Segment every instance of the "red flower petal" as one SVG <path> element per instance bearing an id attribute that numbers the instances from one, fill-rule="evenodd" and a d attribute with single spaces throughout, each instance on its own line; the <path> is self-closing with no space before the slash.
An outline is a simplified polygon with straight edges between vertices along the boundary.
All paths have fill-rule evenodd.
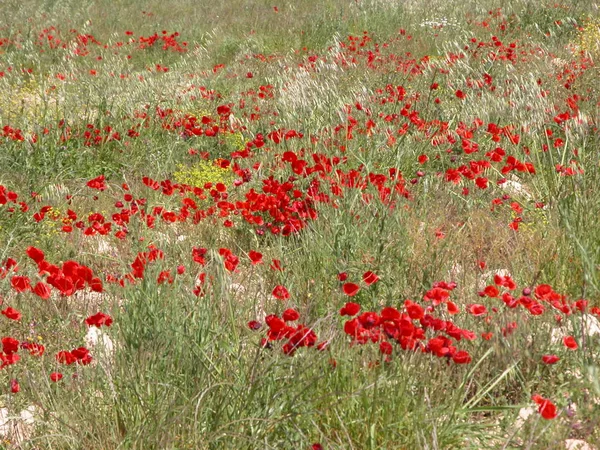
<path id="1" fill-rule="evenodd" d="M 286 300 L 290 298 L 290 295 L 287 289 L 283 286 L 282 285 L 278 285 L 273 289 L 272 294 L 274 297 L 280 300 Z"/>
<path id="2" fill-rule="evenodd" d="M 572 336 L 568 336 L 563 338 L 563 342 L 566 347 L 572 350 L 576 350 L 578 347 L 578 345 L 574 337 Z"/>
<path id="3" fill-rule="evenodd" d="M 344 293 L 348 296 L 353 296 L 357 294 L 360 289 L 360 288 L 357 284 L 353 283 L 345 283 L 342 288 Z"/>
<path id="4" fill-rule="evenodd" d="M 364 283 L 368 286 L 377 282 L 380 278 L 375 273 L 371 271 L 368 271 L 363 274 L 362 278 Z"/>
<path id="5" fill-rule="evenodd" d="M 340 315 L 345 316 L 353 316 L 357 314 L 361 311 L 360 310 L 361 308 L 359 304 L 352 302 L 347 302 L 340 310 Z"/>
<path id="6" fill-rule="evenodd" d="M 543 355 L 542 357 L 542 361 L 546 364 L 554 364 L 560 360 L 560 359 L 558 356 L 554 355 Z"/>

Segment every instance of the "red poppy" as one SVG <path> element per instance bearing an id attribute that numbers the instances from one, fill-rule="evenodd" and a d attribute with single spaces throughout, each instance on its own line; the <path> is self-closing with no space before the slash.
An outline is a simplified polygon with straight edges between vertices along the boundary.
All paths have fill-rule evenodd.
<path id="1" fill-rule="evenodd" d="M 544 419 L 549 420 L 554 419 L 557 415 L 557 409 L 553 402 L 548 399 L 544 398 L 537 394 L 532 395 L 532 400 L 539 406 L 538 410 Z"/>
<path id="2" fill-rule="evenodd" d="M 18 276 L 16 275 L 11 278 L 11 284 L 14 290 L 19 293 L 24 292 L 31 289 L 30 280 L 28 277 L 24 276 Z"/>
<path id="3" fill-rule="evenodd" d="M 77 359 L 77 363 L 80 364 L 85 365 L 89 364 L 92 360 L 92 358 L 88 349 L 84 347 L 78 347 L 80 348 L 72 349 L 71 354 Z"/>
<path id="4" fill-rule="evenodd" d="M 283 320 L 287 322 L 288 321 L 293 321 L 297 320 L 300 316 L 298 312 L 295 310 L 290 308 L 290 309 L 285 310 L 282 315 Z"/>
<path id="5" fill-rule="evenodd" d="M 109 328 L 112 324 L 113 320 L 110 316 L 105 314 L 99 311 L 98 313 L 89 317 L 85 319 L 85 323 L 89 326 L 95 326 L 99 328 L 103 325 Z"/>
<path id="6" fill-rule="evenodd" d="M 251 320 L 253 321 L 249 321 L 247 325 L 252 330 L 257 330 L 261 328 L 262 326 L 263 325 L 259 322 L 255 320 Z"/>
<path id="7" fill-rule="evenodd" d="M 345 294 L 351 297 L 357 294 L 360 289 L 358 285 L 354 283 L 345 283 L 342 288 L 344 293 Z"/>
<path id="8" fill-rule="evenodd" d="M 360 325 L 367 329 L 371 329 L 378 326 L 380 324 L 381 320 L 378 314 L 374 312 L 363 312 L 358 318 Z"/>
<path id="9" fill-rule="evenodd" d="M 60 351 L 55 357 L 58 362 L 63 364 L 70 365 L 76 362 L 77 361 L 77 357 L 70 352 L 66 351 Z"/>
<path id="10" fill-rule="evenodd" d="M 1 314 L 8 318 L 8 319 L 17 321 L 21 319 L 22 316 L 20 312 L 16 310 L 11 307 L 7 307 L 5 310 L 1 311 Z"/>
<path id="11" fill-rule="evenodd" d="M 208 250 L 205 248 L 192 248 L 192 257 L 193 261 L 198 263 L 204 266 L 206 263 L 205 257 Z"/>
<path id="12" fill-rule="evenodd" d="M 272 270 L 283 271 L 280 260 L 276 259 L 273 259 L 271 264 L 270 267 Z"/>
<path id="13" fill-rule="evenodd" d="M 542 357 L 542 361 L 546 364 L 550 364 L 548 365 L 554 364 L 560 360 L 560 359 L 558 356 L 554 355 L 543 355 Z"/>
<path id="14" fill-rule="evenodd" d="M 457 364 L 466 364 L 470 363 L 472 359 L 468 352 L 466 351 L 457 351 L 452 357 L 453 361 Z"/>
<path id="15" fill-rule="evenodd" d="M 483 290 L 484 295 L 489 297 L 494 298 L 499 296 L 499 290 L 495 287 L 497 286 L 489 285 Z"/>
<path id="16" fill-rule="evenodd" d="M 382 341 L 380 344 L 379 349 L 380 347 L 380 352 L 385 355 L 391 355 L 393 351 L 393 349 L 392 345 L 388 342 L 386 341 Z"/>
<path id="17" fill-rule="evenodd" d="M 571 350 L 576 350 L 578 347 L 578 345 L 574 337 L 572 336 L 568 336 L 563 338 L 563 342 L 565 346 Z"/>
<path id="18" fill-rule="evenodd" d="M 43 345 L 32 342 L 22 342 L 20 346 L 21 348 L 26 350 L 33 356 L 41 356 L 43 355 L 45 351 L 45 347 Z"/>
<path id="19" fill-rule="evenodd" d="M 468 309 L 470 314 L 477 317 L 487 314 L 487 310 L 485 306 L 480 304 L 473 304 L 468 307 Z"/>
<path id="20" fill-rule="evenodd" d="M 10 355 L 17 352 L 19 348 L 19 341 L 11 337 L 5 337 L 1 340 L 3 352 L 8 355 Z"/>
<path id="21" fill-rule="evenodd" d="M 230 272 L 234 272 L 239 262 L 239 258 L 235 255 L 229 249 L 225 248 L 220 248 L 219 253 L 224 259 L 224 267 Z"/>
<path id="22" fill-rule="evenodd" d="M 250 250 L 248 254 L 249 259 L 250 258 L 252 265 L 255 265 L 263 263 L 262 257 L 263 259 L 263 257 L 262 253 L 258 252 L 259 251 Z"/>
<path id="23" fill-rule="evenodd" d="M 33 292 L 38 296 L 44 300 L 46 300 L 51 297 L 50 296 L 51 292 L 49 286 L 43 282 L 39 282 L 33 287 Z"/>
<path id="24" fill-rule="evenodd" d="M 326 350 L 328 347 L 330 343 L 329 341 L 323 341 L 316 346 L 317 350 L 322 351 Z"/>
<path id="25" fill-rule="evenodd" d="M 10 382 L 10 389 L 12 393 L 18 393 L 20 390 L 20 386 L 17 380 L 15 379 L 11 379 Z"/>
<path id="26" fill-rule="evenodd" d="M 423 318 L 424 316 L 424 309 L 419 305 L 407 299 L 404 304 L 407 313 L 412 320 L 419 320 Z"/>
<path id="27" fill-rule="evenodd" d="M 286 300 L 290 298 L 290 295 L 287 289 L 282 285 L 276 285 L 272 292 L 272 295 L 276 298 L 280 300 Z"/>
<path id="28" fill-rule="evenodd" d="M 102 191 L 106 189 L 105 179 L 104 175 L 101 175 L 87 182 L 87 186 L 93 189 L 96 189 Z"/>
<path id="29" fill-rule="evenodd" d="M 340 272 L 337 277 L 340 282 L 343 282 L 347 280 L 348 276 L 347 272 Z"/>
<path id="30" fill-rule="evenodd" d="M 484 177 L 477 177 L 475 181 L 476 185 L 481 189 L 486 189 L 488 186 L 488 179 Z"/>
<path id="31" fill-rule="evenodd" d="M 396 308 L 392 307 L 384 307 L 381 311 L 380 317 L 381 315 L 382 320 L 389 321 L 400 321 L 402 317 L 401 314 Z"/>
<path id="32" fill-rule="evenodd" d="M 38 264 L 42 261 L 43 261 L 45 257 L 44 252 L 39 249 L 31 246 L 27 248 L 26 252 L 29 257 L 35 262 Z"/>
<path id="33" fill-rule="evenodd" d="M 368 286 L 377 282 L 380 278 L 375 273 L 371 271 L 368 271 L 363 274 L 362 278 L 364 283 Z"/>
<path id="34" fill-rule="evenodd" d="M 50 377 L 51 381 L 56 382 L 60 381 L 63 377 L 63 375 L 62 373 L 54 372 L 50 374 Z"/>
<path id="35" fill-rule="evenodd" d="M 460 310 L 457 305 L 453 302 L 452 301 L 448 301 L 446 304 L 447 308 L 449 314 L 454 315 L 459 313 L 460 311 Z"/>
<path id="36" fill-rule="evenodd" d="M 432 301 L 433 305 L 436 306 L 443 302 L 447 301 L 450 295 L 447 289 L 440 287 L 434 287 L 434 288 L 426 292 L 424 296 L 424 301 Z"/>
<path id="37" fill-rule="evenodd" d="M 357 314 L 361 311 L 360 310 L 361 308 L 359 304 L 352 302 L 347 302 L 340 310 L 340 315 L 343 316 L 353 316 Z"/>

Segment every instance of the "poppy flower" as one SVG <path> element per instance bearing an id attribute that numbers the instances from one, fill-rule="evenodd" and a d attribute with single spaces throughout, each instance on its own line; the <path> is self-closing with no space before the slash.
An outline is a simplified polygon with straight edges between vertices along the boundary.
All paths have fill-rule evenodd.
<path id="1" fill-rule="evenodd" d="M 5 354 L 10 355 L 17 352 L 19 348 L 19 341 L 11 337 L 4 337 L 1 341 L 2 345 L 2 349 Z"/>
<path id="2" fill-rule="evenodd" d="M 554 355 L 543 355 L 542 357 L 542 361 L 546 364 L 550 364 L 548 365 L 554 364 L 560 360 L 560 359 L 558 356 Z"/>
<path id="3" fill-rule="evenodd" d="M 487 312 L 487 310 L 485 306 L 480 304 L 473 304 L 468 307 L 468 309 L 469 313 L 474 316 L 477 317 L 485 315 Z"/>
<path id="4" fill-rule="evenodd" d="M 300 316 L 298 312 L 295 310 L 290 308 L 290 309 L 285 310 L 282 315 L 283 320 L 287 322 L 288 321 L 293 321 L 297 320 Z"/>
<path id="5" fill-rule="evenodd" d="M 50 375 L 50 377 L 51 381 L 56 382 L 60 381 L 63 377 L 63 374 L 58 372 L 52 372 Z"/>
<path id="6" fill-rule="evenodd" d="M 90 188 L 102 191 L 106 189 L 105 179 L 104 175 L 101 175 L 89 181 L 85 184 Z"/>
<path id="7" fill-rule="evenodd" d="M 330 343 L 329 341 L 323 341 L 316 346 L 317 350 L 322 351 L 326 350 L 328 347 Z"/>
<path id="8" fill-rule="evenodd" d="M 549 420 L 554 419 L 557 415 L 557 409 L 553 402 L 548 399 L 544 398 L 537 394 L 532 395 L 532 399 L 538 406 L 538 410 L 544 419 Z"/>
<path id="9" fill-rule="evenodd" d="M 290 295 L 287 289 L 282 285 L 276 285 L 272 292 L 272 295 L 276 298 L 280 300 L 286 300 L 290 298 Z"/>
<path id="10" fill-rule="evenodd" d="M 374 312 L 363 312 L 358 318 L 359 323 L 366 329 L 371 329 L 378 326 L 380 324 L 381 320 L 378 314 Z"/>
<path id="11" fill-rule="evenodd" d="M 340 272 L 337 277 L 340 282 L 343 282 L 347 280 L 348 276 L 347 272 Z"/>
<path id="12" fill-rule="evenodd" d="M 66 351 L 59 351 L 61 352 L 57 353 L 55 357 L 58 362 L 66 365 L 70 365 L 76 362 L 77 361 L 77 357 L 70 352 Z"/>
<path id="13" fill-rule="evenodd" d="M 477 177 L 475 181 L 476 185 L 481 189 L 486 189 L 488 186 L 488 179 L 484 177 Z"/>
<path id="14" fill-rule="evenodd" d="M 466 364 L 470 363 L 472 359 L 468 352 L 466 351 L 457 351 L 452 357 L 453 361 L 457 364 Z"/>
<path id="15" fill-rule="evenodd" d="M 424 309 L 419 305 L 407 299 L 404 304 L 407 313 L 412 320 L 419 320 L 423 318 L 424 316 Z"/>
<path id="16" fill-rule="evenodd" d="M 263 325 L 259 322 L 255 320 L 251 320 L 253 321 L 249 321 L 248 324 L 247 324 L 250 329 L 255 331 L 261 328 L 262 326 Z"/>
<path id="17" fill-rule="evenodd" d="M 204 266 L 206 263 L 205 257 L 208 250 L 205 248 L 192 248 L 192 257 L 193 261 L 198 263 Z"/>
<path id="18" fill-rule="evenodd" d="M 485 296 L 492 298 L 495 298 L 499 296 L 499 290 L 495 287 L 497 286 L 490 285 L 486 287 L 483 292 Z"/>
<path id="19" fill-rule="evenodd" d="M 29 257 L 37 264 L 44 260 L 45 257 L 44 252 L 39 249 L 31 246 L 27 248 L 26 252 Z"/>
<path id="20" fill-rule="evenodd" d="M 436 306 L 443 302 L 447 301 L 450 295 L 447 289 L 440 287 L 434 287 L 434 288 L 426 292 L 423 298 L 426 301 L 431 301 L 435 307 Z"/>
<path id="21" fill-rule="evenodd" d="M 460 311 L 460 310 L 457 305 L 453 302 L 452 301 L 448 301 L 446 304 L 447 308 L 449 314 L 454 315 L 459 313 Z"/>
<path id="22" fill-rule="evenodd" d="M 255 265 L 260 264 L 264 261 L 262 260 L 263 256 L 262 253 L 258 252 L 259 251 L 250 250 L 248 254 L 249 259 L 250 258 L 252 265 Z"/>
<path id="23" fill-rule="evenodd" d="M 563 338 L 563 342 L 566 347 L 571 350 L 576 350 L 578 347 L 578 345 L 574 337 L 572 336 L 568 336 Z"/>
<path id="24" fill-rule="evenodd" d="M 271 264 L 270 267 L 273 270 L 279 271 L 283 271 L 280 260 L 276 259 L 273 259 Z"/>
<path id="25" fill-rule="evenodd" d="M 401 315 L 399 311 L 395 308 L 393 307 L 385 307 L 381 310 L 381 314 L 380 314 L 382 319 L 388 321 L 397 321 L 401 320 Z"/>
<path id="26" fill-rule="evenodd" d="M 377 282 L 380 278 L 375 273 L 371 271 L 368 271 L 363 274 L 362 278 L 364 283 L 368 286 Z"/>
<path id="27" fill-rule="evenodd" d="M 21 293 L 31 289 L 30 280 L 28 277 L 24 276 L 18 276 L 16 275 L 11 278 L 11 284 L 12 286 L 15 291 Z"/>
<path id="28" fill-rule="evenodd" d="M 7 307 L 5 310 L 1 311 L 1 314 L 8 318 L 8 319 L 17 321 L 21 319 L 22 316 L 20 312 L 16 310 L 11 307 Z"/>
<path id="29" fill-rule="evenodd" d="M 43 345 L 32 342 L 22 342 L 20 346 L 21 348 L 26 350 L 33 356 L 41 356 L 43 355 L 45 351 L 45 347 Z"/>
<path id="30" fill-rule="evenodd" d="M 235 255 L 228 249 L 224 248 L 219 249 L 219 253 L 224 259 L 224 265 L 226 269 L 230 272 L 236 271 L 235 270 L 239 262 L 239 258 Z"/>
<path id="31" fill-rule="evenodd" d="M 20 390 L 20 386 L 17 380 L 15 379 L 11 379 L 10 382 L 10 389 L 12 393 L 18 393 Z"/>
<path id="32" fill-rule="evenodd" d="M 43 282 L 39 282 L 33 287 L 33 292 L 38 296 L 44 300 L 46 300 L 50 298 L 51 291 L 49 286 Z"/>
<path id="33" fill-rule="evenodd" d="M 103 285 L 101 279 L 97 277 L 95 277 L 90 280 L 89 284 L 90 288 L 93 292 L 102 293 L 103 291 Z"/>
<path id="34" fill-rule="evenodd" d="M 392 345 L 388 342 L 386 341 L 382 341 L 380 344 L 379 349 L 380 347 L 380 352 L 385 355 L 391 355 L 393 351 L 393 349 Z"/>
<path id="35" fill-rule="evenodd" d="M 357 294 L 360 289 L 360 288 L 357 284 L 353 283 L 345 283 L 342 288 L 344 293 L 346 295 L 351 297 Z"/>
<path id="36" fill-rule="evenodd" d="M 509 276 L 503 276 L 496 274 L 494 277 L 494 282 L 496 285 L 505 287 L 510 290 L 513 290 L 517 288 L 516 284 L 513 279 Z"/>
<path id="37" fill-rule="evenodd" d="M 353 316 L 357 314 L 361 311 L 360 310 L 361 308 L 359 304 L 352 302 L 347 302 L 340 310 L 340 315 L 343 316 Z"/>
<path id="38" fill-rule="evenodd" d="M 99 328 L 103 325 L 109 328 L 112 324 L 113 320 L 110 316 L 100 312 L 96 314 L 88 317 L 85 320 L 86 325 L 90 326 L 94 326 Z"/>

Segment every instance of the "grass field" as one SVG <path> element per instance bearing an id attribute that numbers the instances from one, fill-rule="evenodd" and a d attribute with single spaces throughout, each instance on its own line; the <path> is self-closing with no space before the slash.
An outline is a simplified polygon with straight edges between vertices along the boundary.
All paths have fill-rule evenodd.
<path id="1" fill-rule="evenodd" d="M 600 174 L 599 94 L 600 22 L 597 3 L 580 0 L 481 0 L 477 1 L 357 0 L 250 1 L 3 0 L 0 7 L 0 448 L 15 449 L 595 449 L 600 443 Z"/>

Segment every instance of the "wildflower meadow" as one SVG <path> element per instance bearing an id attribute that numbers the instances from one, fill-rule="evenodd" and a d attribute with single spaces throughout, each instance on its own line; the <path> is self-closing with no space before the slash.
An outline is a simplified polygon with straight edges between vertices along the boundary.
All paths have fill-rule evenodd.
<path id="1" fill-rule="evenodd" d="M 143 0 L 2 0 L 0 14 L 0 449 L 260 449 L 347 450 L 546 449 L 590 450 L 600 448 L 600 34 L 599 5 L 590 0 L 268 0 Z"/>

